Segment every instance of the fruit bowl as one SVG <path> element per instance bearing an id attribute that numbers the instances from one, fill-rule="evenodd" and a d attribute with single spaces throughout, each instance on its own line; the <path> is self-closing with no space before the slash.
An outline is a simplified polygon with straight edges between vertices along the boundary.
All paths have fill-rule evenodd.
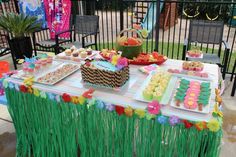
<path id="1" fill-rule="evenodd" d="M 122 56 L 127 58 L 129 59 L 133 59 L 133 58 L 138 56 L 142 51 L 143 39 L 139 32 L 135 29 L 126 29 L 122 31 L 121 31 L 118 37 L 117 38 L 116 50 L 118 51 L 122 51 Z M 126 32 L 130 32 L 135 33 L 140 37 L 130 37 L 122 36 L 122 37 L 120 36 Z"/>
<path id="2" fill-rule="evenodd" d="M 156 52 L 152 52 L 151 54 L 141 53 L 136 57 L 138 58 L 130 59 L 129 60 L 129 64 L 140 65 L 146 65 L 155 64 L 160 65 L 164 63 L 167 59 L 167 57 L 163 55 L 161 55 Z"/>

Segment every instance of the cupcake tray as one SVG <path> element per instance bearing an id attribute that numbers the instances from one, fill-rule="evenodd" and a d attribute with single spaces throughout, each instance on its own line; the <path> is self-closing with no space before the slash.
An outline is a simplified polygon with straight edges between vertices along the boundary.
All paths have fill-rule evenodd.
<path id="1" fill-rule="evenodd" d="M 179 77 L 175 85 L 174 90 L 174 91 L 170 104 L 171 107 L 187 111 L 195 112 L 204 114 L 208 114 L 210 111 L 210 104 L 214 103 L 212 102 L 213 98 L 212 92 L 215 92 L 213 91 L 214 87 L 213 89 L 213 85 L 210 81 L 206 81 L 195 79 L 191 79 L 186 77 L 186 79 L 185 77 L 181 77 L 180 79 Z M 177 93 L 177 88 L 179 87 L 180 81 L 181 79 L 185 79 L 190 81 L 197 81 L 201 83 L 204 82 L 209 82 L 210 84 L 211 92 L 209 93 L 211 93 L 208 101 L 209 101 L 208 105 L 204 107 L 203 107 L 202 111 L 199 111 L 198 108 L 194 109 L 189 109 L 185 108 L 183 103 L 180 103 L 180 106 L 176 106 L 175 98 L 174 98 L 176 91 Z"/>
<path id="2" fill-rule="evenodd" d="M 38 73 L 37 72 L 34 76 L 34 80 L 35 80 L 34 82 L 47 85 L 54 85 L 62 80 L 72 74 L 78 70 L 79 70 L 80 66 L 78 64 L 70 63 L 65 63 L 57 61 L 53 61 L 53 64 L 50 66 L 44 69 Z M 59 78 L 51 83 L 41 82 L 35 81 L 39 78 L 42 77 L 51 72 L 53 72 L 65 65 L 67 65 L 68 64 L 72 64 L 77 66 L 76 68 L 62 77 Z M 25 79 L 31 75 L 25 75 L 23 71 L 24 70 L 19 70 L 17 74 L 12 75 L 11 77 L 24 80 Z"/>
<path id="3" fill-rule="evenodd" d="M 166 89 L 161 99 L 160 103 L 164 105 L 170 104 L 169 103 L 171 99 L 171 96 L 175 86 L 177 79 L 177 77 L 175 77 L 171 76 L 171 77 L 168 84 Z M 143 91 L 145 88 L 149 83 L 152 77 L 155 73 L 156 72 L 151 72 L 141 86 L 136 94 L 135 93 L 134 99 L 139 101 L 146 102 L 152 102 L 152 100 L 147 100 L 143 98 Z"/>
<path id="4" fill-rule="evenodd" d="M 70 56 L 66 56 L 65 52 L 59 53 L 56 57 L 55 55 L 55 59 L 64 60 L 69 60 L 77 62 L 83 61 L 87 59 L 90 59 L 97 55 L 98 51 L 92 51 L 92 54 L 87 56 L 87 57 L 84 58 L 80 57 L 80 55 L 77 57 L 73 57 L 72 55 Z"/>

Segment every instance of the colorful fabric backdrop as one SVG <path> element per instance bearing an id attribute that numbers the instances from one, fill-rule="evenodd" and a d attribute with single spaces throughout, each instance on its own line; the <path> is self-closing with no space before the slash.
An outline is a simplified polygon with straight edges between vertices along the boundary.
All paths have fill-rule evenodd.
<path id="1" fill-rule="evenodd" d="M 47 26 L 46 18 L 45 13 L 44 4 L 43 6 L 43 1 L 41 0 L 19 0 L 19 6 L 20 12 L 25 14 L 28 15 L 33 16 L 37 16 L 38 18 L 38 22 L 41 22 L 42 24 L 42 28 L 46 28 Z"/>
<path id="2" fill-rule="evenodd" d="M 56 37 L 55 36 L 56 33 L 64 30 L 68 30 L 70 28 L 70 24 L 71 6 L 71 1 L 69 0 L 44 0 L 44 3 L 47 20 L 49 29 L 50 29 L 50 35 L 52 39 Z M 65 33 L 61 35 L 59 37 L 68 38 L 70 34 L 69 33 Z"/>

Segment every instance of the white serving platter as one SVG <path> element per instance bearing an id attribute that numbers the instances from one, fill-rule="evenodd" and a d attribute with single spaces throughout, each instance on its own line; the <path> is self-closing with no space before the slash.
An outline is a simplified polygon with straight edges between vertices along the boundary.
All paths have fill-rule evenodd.
<path id="1" fill-rule="evenodd" d="M 175 77 L 171 76 L 170 80 L 164 93 L 160 102 L 160 104 L 166 105 L 170 102 L 173 90 L 174 90 L 177 79 L 177 77 Z M 153 100 L 147 100 L 143 98 L 143 94 L 142 93 L 145 88 L 149 83 L 152 77 L 156 72 L 152 71 L 154 72 L 151 72 L 141 86 L 136 94 L 135 93 L 134 99 L 139 101 L 146 102 L 150 102 Z"/>
<path id="2" fill-rule="evenodd" d="M 58 59 L 65 60 L 77 61 L 75 60 L 82 61 L 93 58 L 94 57 L 98 54 L 99 51 L 92 51 L 92 54 L 87 56 L 87 57 L 84 58 L 80 57 L 80 55 L 77 57 L 73 57 L 72 55 L 70 56 L 66 56 L 65 52 L 60 53 L 54 58 Z"/>
<path id="3" fill-rule="evenodd" d="M 79 70 L 80 66 L 78 64 L 72 63 L 65 63 L 57 61 L 53 61 L 53 64 L 51 66 L 44 70 L 39 73 L 35 74 L 34 77 L 35 82 L 34 80 L 34 82 L 47 85 L 53 85 L 59 82 L 65 78 L 72 74 L 78 70 Z M 65 65 L 67 64 L 72 64 L 77 65 L 77 68 L 76 68 L 69 73 L 58 79 L 51 83 L 41 82 L 36 81 L 41 77 L 42 77 L 51 72 L 55 71 Z M 19 70 L 17 74 L 12 75 L 11 77 L 19 79 L 23 79 L 22 80 L 27 78 L 29 76 L 25 76 L 23 70 Z"/>
<path id="4" fill-rule="evenodd" d="M 211 101 L 213 100 L 212 97 L 212 92 L 214 92 L 213 90 L 213 86 L 212 82 L 208 81 L 201 80 L 188 78 L 186 77 L 181 77 L 183 78 L 178 78 L 178 79 L 175 86 L 174 91 L 170 104 L 170 106 L 178 109 L 194 112 L 200 113 L 207 114 L 210 112 L 210 107 L 211 103 L 215 103 Z M 199 109 L 197 108 L 193 110 L 194 109 L 189 109 L 185 108 L 183 103 L 180 103 L 180 106 L 176 106 L 175 99 L 174 97 L 177 91 L 178 86 L 179 88 L 180 81 L 181 79 L 185 79 L 191 81 L 197 81 L 201 83 L 204 82 L 209 82 L 210 84 L 211 93 L 208 101 L 209 101 L 208 105 L 207 106 L 203 106 L 203 110 L 201 111 L 197 110 Z"/>

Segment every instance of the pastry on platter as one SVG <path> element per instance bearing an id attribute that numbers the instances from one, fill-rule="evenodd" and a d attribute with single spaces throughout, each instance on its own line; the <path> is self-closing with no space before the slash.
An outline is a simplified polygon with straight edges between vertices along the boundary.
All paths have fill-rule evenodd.
<path id="1" fill-rule="evenodd" d="M 66 49 L 65 52 L 66 57 L 67 56 L 71 56 L 72 52 L 72 50 L 70 49 Z"/>
<path id="2" fill-rule="evenodd" d="M 186 70 L 199 71 L 203 70 L 204 66 L 203 63 L 202 63 L 198 61 L 186 61 L 184 62 L 183 62 L 182 66 L 184 70 Z"/>
<path id="3" fill-rule="evenodd" d="M 82 51 L 80 54 L 81 59 L 82 58 L 86 58 L 87 56 L 87 52 L 86 51 Z"/>

